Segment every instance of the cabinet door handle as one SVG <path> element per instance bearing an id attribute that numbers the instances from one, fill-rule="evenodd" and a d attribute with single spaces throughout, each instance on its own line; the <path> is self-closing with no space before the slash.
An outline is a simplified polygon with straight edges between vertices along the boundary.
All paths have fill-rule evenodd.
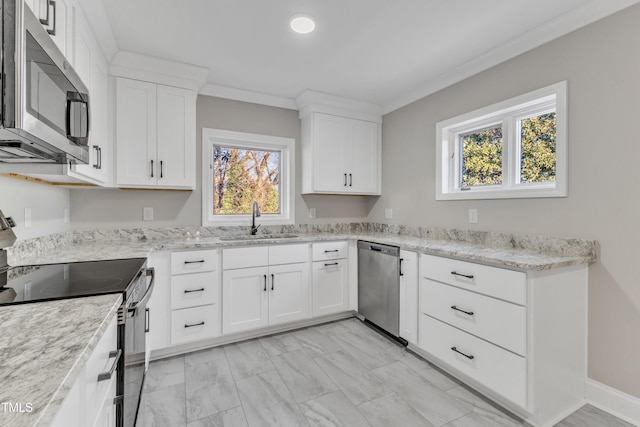
<path id="1" fill-rule="evenodd" d="M 475 277 L 472 275 L 467 275 L 455 272 L 456 271 L 452 271 L 451 273 L 452 275 L 464 277 L 469 279 L 473 279 Z"/>
<path id="2" fill-rule="evenodd" d="M 450 307 L 452 308 L 451 309 L 461 312 L 467 315 L 472 316 L 474 315 L 474 312 L 472 311 L 467 311 L 457 308 L 458 307 L 454 305 Z"/>
<path id="3" fill-rule="evenodd" d="M 48 34 L 55 36 L 56 34 L 56 3 L 54 0 L 50 0 L 49 3 L 52 6 L 53 10 L 53 20 L 52 29 L 47 29 Z M 46 7 L 49 8 L 49 7 L 50 6 Z"/>
<path id="4" fill-rule="evenodd" d="M 461 352 L 454 346 L 455 347 L 451 347 L 451 350 L 457 353 L 462 355 L 467 358 L 471 360 L 475 358 L 473 355 L 468 355 L 462 352 Z"/>
<path id="5" fill-rule="evenodd" d="M 203 258 L 202 260 L 188 261 L 184 261 L 184 264 L 189 264 L 200 263 L 204 263 L 205 261 Z"/>
<path id="6" fill-rule="evenodd" d="M 99 164 L 98 169 L 102 170 L 102 151 L 101 147 L 98 147 L 98 160 L 99 158 L 98 166 Z"/>
<path id="7" fill-rule="evenodd" d="M 347 184 L 347 175 L 345 172 L 344 177 L 344 185 L 346 188 Z"/>
<path id="8" fill-rule="evenodd" d="M 202 322 L 191 324 L 185 324 L 184 327 L 187 328 L 198 326 L 202 326 L 206 324 L 205 323 L 203 320 Z"/>
<path id="9" fill-rule="evenodd" d="M 95 169 L 99 169 L 99 147 L 94 145 L 93 148 L 95 151 L 95 161 L 93 165 L 93 166 Z"/>
<path id="10" fill-rule="evenodd" d="M 337 262 L 333 262 L 335 263 L 324 263 L 325 268 L 326 267 L 331 266 L 336 266 L 340 264 Z"/>
<path id="11" fill-rule="evenodd" d="M 160 178 L 163 178 L 163 162 L 161 159 L 160 164 Z"/>
<path id="12" fill-rule="evenodd" d="M 205 288 L 201 288 L 199 289 L 188 290 L 184 290 L 185 295 L 186 294 L 196 292 L 201 292 L 205 291 Z"/>
<path id="13" fill-rule="evenodd" d="M 50 5 L 48 0 L 47 0 L 46 5 L 46 17 L 45 19 L 39 18 L 41 24 L 48 27 L 49 25 L 50 12 L 48 11 L 50 10 L 49 5 Z M 42 5 L 42 3 L 39 4 Z"/>
<path id="14" fill-rule="evenodd" d="M 264 278 L 264 286 L 263 291 L 266 292 L 267 290 L 267 276 L 265 273 Z"/>
<path id="15" fill-rule="evenodd" d="M 151 160 L 150 162 L 151 168 L 151 172 L 150 177 L 153 178 L 154 176 L 154 160 Z"/>
<path id="16" fill-rule="evenodd" d="M 109 358 L 115 358 L 111 367 L 107 372 L 100 373 L 97 380 L 98 382 L 111 379 L 111 377 L 113 374 L 115 370 L 122 355 L 122 351 L 123 350 L 119 349 L 116 351 L 111 351 L 109 354 Z"/>
<path id="17" fill-rule="evenodd" d="M 350 172 L 349 177 L 349 187 L 352 187 L 352 175 Z"/>
<path id="18" fill-rule="evenodd" d="M 145 333 L 148 333 L 150 330 L 150 308 L 145 308 Z"/>
<path id="19" fill-rule="evenodd" d="M 271 274 L 271 289 L 273 292 L 274 288 L 274 274 Z"/>
<path id="20" fill-rule="evenodd" d="M 404 276 L 404 274 L 402 270 L 402 267 L 404 259 L 400 258 L 399 261 L 399 276 Z"/>

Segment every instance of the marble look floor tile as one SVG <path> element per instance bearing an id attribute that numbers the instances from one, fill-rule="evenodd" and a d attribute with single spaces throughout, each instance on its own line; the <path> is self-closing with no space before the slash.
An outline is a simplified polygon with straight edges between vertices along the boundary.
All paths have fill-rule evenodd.
<path id="1" fill-rule="evenodd" d="M 316 427 L 371 427 L 371 425 L 364 416 L 346 397 L 341 391 L 337 391 L 306 402 L 300 405 L 301 410 L 307 418 L 311 426 Z"/>
<path id="2" fill-rule="evenodd" d="M 306 418 L 300 410 L 293 397 L 285 385 L 277 371 L 271 371 L 241 380 L 236 382 L 249 427 L 262 427 L 271 426 L 275 427 L 294 426 L 309 426 Z"/>
<path id="3" fill-rule="evenodd" d="M 188 353 L 184 355 L 185 361 L 185 366 L 187 367 L 196 365 L 202 363 L 208 362 L 225 358 L 226 356 L 224 349 L 224 347 L 216 347 L 199 351 Z"/>
<path id="4" fill-rule="evenodd" d="M 184 373 L 185 368 L 183 355 L 182 356 L 174 357 L 151 362 L 148 369 L 145 380 L 145 391 L 152 391 L 174 385 L 185 383 Z"/>
<path id="5" fill-rule="evenodd" d="M 445 426 L 448 427 L 520 427 L 525 425 L 525 424 L 507 416 L 503 416 L 497 413 L 478 408 L 474 408 L 472 412 L 452 421 Z"/>
<path id="6" fill-rule="evenodd" d="M 447 394 L 459 400 L 470 404 L 481 411 L 492 412 L 496 414 L 504 416 L 505 418 L 509 418 L 513 420 L 517 423 L 521 421 L 517 417 L 501 407 L 478 394 L 478 393 L 462 385 L 458 386 L 446 391 Z"/>
<path id="7" fill-rule="evenodd" d="M 236 381 L 245 378 L 269 371 L 275 369 L 269 357 L 263 347 L 258 340 L 251 340 L 229 345 L 224 347 L 226 355 L 230 365 L 233 376 Z"/>
<path id="8" fill-rule="evenodd" d="M 394 393 L 390 394 L 365 403 L 358 407 L 374 427 L 394 427 L 398 426 L 407 427 L 432 427 L 433 425 L 411 406 Z"/>
<path id="9" fill-rule="evenodd" d="M 411 368 L 415 370 L 431 369 L 432 365 L 427 361 L 410 351 L 404 347 L 400 346 L 393 346 L 386 348 L 386 351 L 392 355 L 396 360 L 401 362 Z"/>
<path id="10" fill-rule="evenodd" d="M 590 405 L 585 405 L 577 411 L 557 424 L 556 427 L 633 427 L 633 425 Z"/>
<path id="11" fill-rule="evenodd" d="M 308 328 L 293 332 L 293 335 L 303 348 L 312 358 L 331 353 L 341 350 L 342 348 L 336 341 L 329 336 L 312 328 Z"/>
<path id="12" fill-rule="evenodd" d="M 344 351 L 337 352 L 314 359 L 322 369 L 344 393 L 353 404 L 357 405 L 384 395 L 389 393 L 390 391 L 378 378 L 349 354 Z"/>
<path id="13" fill-rule="evenodd" d="M 240 406 L 240 402 L 229 364 L 225 358 L 190 366 L 186 368 L 186 398 L 187 420 L 192 421 L 207 417 L 232 408 Z"/>
<path id="14" fill-rule="evenodd" d="M 381 381 L 402 399 L 408 403 L 424 417 L 434 425 L 439 426 L 456 419 L 468 413 L 473 409 L 472 405 L 458 400 L 448 395 L 422 376 L 416 374 L 416 372 L 400 362 L 395 362 L 392 364 L 383 366 L 372 371 Z"/>
<path id="15" fill-rule="evenodd" d="M 331 336 L 351 331 L 351 329 L 344 324 L 345 320 L 339 321 L 331 322 L 315 326 L 313 326 L 313 329 Z"/>
<path id="16" fill-rule="evenodd" d="M 371 328 L 364 324 L 364 322 L 355 317 L 341 321 L 341 324 L 353 332 L 358 333 L 367 333 L 371 331 Z"/>
<path id="17" fill-rule="evenodd" d="M 141 410 L 144 411 L 139 418 L 137 425 L 141 427 L 182 427 L 186 425 L 185 388 L 184 384 L 179 384 L 144 393 Z"/>
<path id="18" fill-rule="evenodd" d="M 237 407 L 221 413 L 194 421 L 188 423 L 186 427 L 248 427 L 248 425 L 242 407 Z"/>
<path id="19" fill-rule="evenodd" d="M 272 357 L 272 361 L 285 384 L 291 392 L 297 402 L 303 402 L 323 395 L 338 390 L 338 388 L 319 366 L 312 360 L 304 350 L 298 350 L 293 352 L 285 353 L 281 355 Z"/>
<path id="20" fill-rule="evenodd" d="M 274 356 L 293 351 L 302 349 L 300 344 L 291 333 L 274 335 L 259 339 L 259 341 L 269 356 Z"/>
<path id="21" fill-rule="evenodd" d="M 417 373 L 432 383 L 436 386 L 441 390 L 446 391 L 456 387 L 460 386 L 460 382 L 459 382 L 453 378 L 437 369 L 429 368 L 424 369 L 416 370 Z"/>
<path id="22" fill-rule="evenodd" d="M 372 339 L 371 334 L 358 334 L 353 332 L 349 332 L 344 334 L 336 335 L 333 339 L 340 344 L 342 348 L 350 354 L 367 368 L 372 369 L 391 363 L 395 362 L 395 358 L 378 345 L 374 339 Z"/>

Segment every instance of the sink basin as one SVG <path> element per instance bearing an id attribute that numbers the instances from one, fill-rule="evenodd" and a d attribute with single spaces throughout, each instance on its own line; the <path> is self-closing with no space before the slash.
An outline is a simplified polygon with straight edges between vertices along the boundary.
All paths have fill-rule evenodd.
<path id="1" fill-rule="evenodd" d="M 299 236 L 292 234 L 259 234 L 257 235 L 235 235 L 223 236 L 219 238 L 222 241 L 241 241 L 264 240 L 281 239 L 294 238 Z"/>

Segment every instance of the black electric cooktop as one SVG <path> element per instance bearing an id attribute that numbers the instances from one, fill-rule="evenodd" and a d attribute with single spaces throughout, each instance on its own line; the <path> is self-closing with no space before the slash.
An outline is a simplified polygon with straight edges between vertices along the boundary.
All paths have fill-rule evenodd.
<path id="1" fill-rule="evenodd" d="M 62 299 L 117 293 L 126 293 L 127 288 L 147 261 L 143 258 L 110 260 L 39 265 L 16 267 L 9 267 L 7 271 L 0 273 L 0 305 L 8 305 Z"/>

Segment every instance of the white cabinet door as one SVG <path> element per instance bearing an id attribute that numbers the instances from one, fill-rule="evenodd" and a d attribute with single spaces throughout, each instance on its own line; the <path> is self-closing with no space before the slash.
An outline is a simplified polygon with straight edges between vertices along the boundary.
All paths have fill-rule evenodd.
<path id="1" fill-rule="evenodd" d="M 226 334 L 267 326 L 269 321 L 268 306 L 268 288 L 267 283 L 268 267 L 257 267 L 235 270 L 228 270 L 223 272 L 222 331 Z"/>
<path id="2" fill-rule="evenodd" d="M 117 383 L 115 375 L 110 381 L 109 387 L 109 391 L 105 397 L 102 402 L 102 406 L 96 416 L 95 422 L 92 427 L 116 427 L 116 406 L 114 403 L 114 396 L 116 396 L 116 387 Z"/>
<path id="3" fill-rule="evenodd" d="M 349 154 L 350 163 L 349 172 L 348 191 L 360 194 L 367 193 L 379 193 L 380 171 L 380 153 L 378 124 L 376 123 L 358 120 L 350 120 L 350 146 L 351 150 Z"/>
<path id="4" fill-rule="evenodd" d="M 156 94 L 156 85 L 151 83 L 121 78 L 116 78 L 116 148 L 117 182 L 118 186 L 155 186 L 159 169 L 156 159 L 156 133 L 157 129 L 156 120 L 157 103 Z"/>
<path id="5" fill-rule="evenodd" d="M 312 283 L 313 285 L 313 316 L 318 316 L 341 312 L 348 310 L 348 271 L 346 258 L 339 260 L 313 263 Z"/>
<path id="6" fill-rule="evenodd" d="M 309 318 L 310 317 L 309 296 L 309 263 L 298 263 L 292 264 L 272 266 L 269 269 L 270 278 L 269 291 L 269 324 L 271 325 Z"/>
<path id="7" fill-rule="evenodd" d="M 419 302 L 418 293 L 419 284 L 418 265 L 418 255 L 414 252 L 400 250 L 400 304 L 399 311 L 400 315 L 399 324 L 399 335 L 410 343 L 417 345 L 418 341 L 419 308 L 418 307 Z"/>
<path id="8" fill-rule="evenodd" d="M 73 67 L 87 88 L 91 88 L 91 72 L 92 56 L 95 50 L 93 47 L 93 37 L 90 26 L 79 6 L 75 5 L 72 9 L 71 15 L 74 23 L 73 40 Z"/>
<path id="9" fill-rule="evenodd" d="M 148 266 L 155 268 L 155 283 L 154 288 L 147 306 L 149 310 L 149 340 L 151 352 L 166 349 L 169 345 L 170 317 L 171 309 L 170 297 L 171 281 L 171 272 L 170 268 L 171 256 L 171 252 L 161 251 L 159 252 L 153 251 L 148 258 Z"/>
<path id="10" fill-rule="evenodd" d="M 195 181 L 195 127 L 195 96 L 193 91 L 172 87 L 157 85 L 157 138 L 158 186 L 193 186 Z"/>
<path id="11" fill-rule="evenodd" d="M 323 114 L 314 114 L 313 136 L 314 141 L 313 160 L 313 190 L 319 192 L 343 192 L 347 189 L 348 167 L 345 157 L 349 151 L 348 147 L 349 127 L 348 122 L 345 118 Z"/>

